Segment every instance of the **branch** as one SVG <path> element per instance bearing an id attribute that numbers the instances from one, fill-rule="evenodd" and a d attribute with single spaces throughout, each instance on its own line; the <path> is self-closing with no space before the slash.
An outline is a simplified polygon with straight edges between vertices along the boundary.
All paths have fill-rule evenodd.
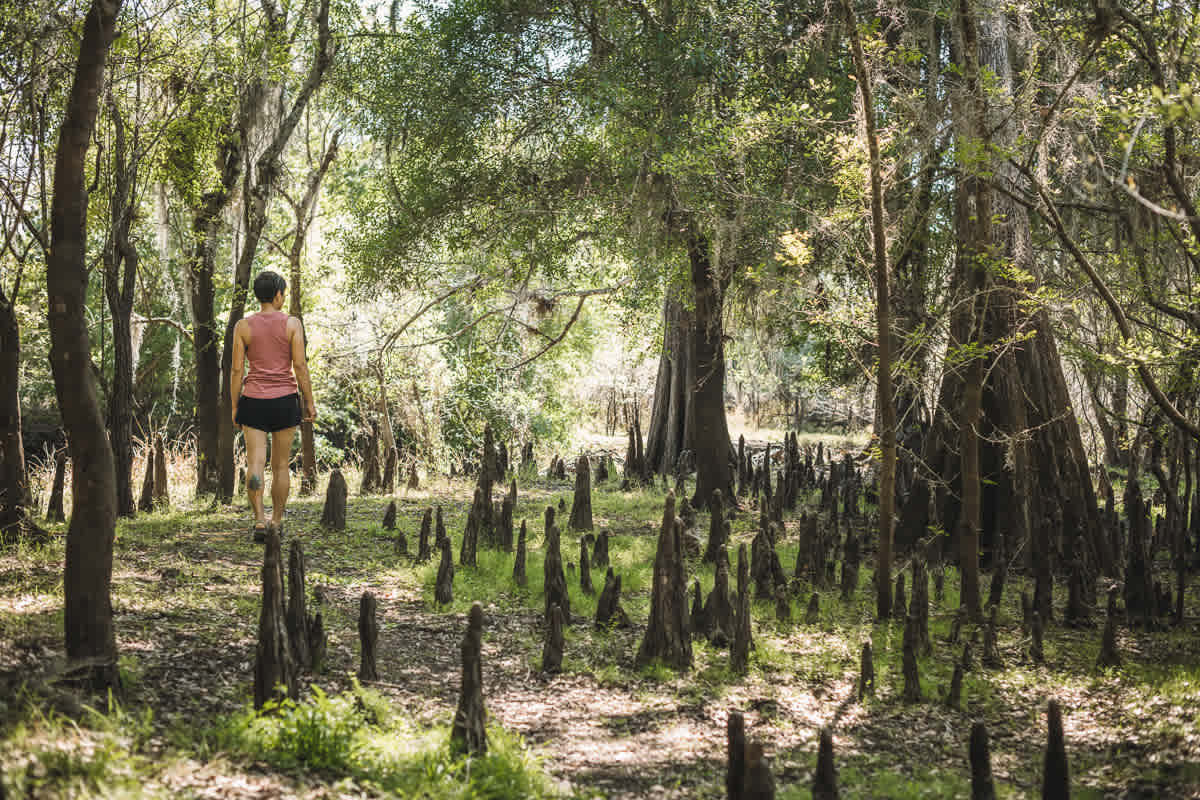
<path id="1" fill-rule="evenodd" d="M 1120 304 L 1086 257 L 1066 231 L 1064 224 L 1045 188 L 1029 168 L 1010 160 L 1022 172 L 1035 188 L 1044 205 L 1048 216 L 1059 238 L 1089 279 L 1109 309 L 1125 342 L 1129 342 L 1134 339 L 1130 324 Z M 1131 356 L 1140 379 L 1143 384 L 1161 410 L 1179 429 L 1200 443 L 1200 427 L 1186 418 L 1165 395 L 1143 359 L 1136 356 Z"/>
<path id="2" fill-rule="evenodd" d="M 135 313 L 133 321 L 142 324 L 163 324 L 174 328 L 188 340 L 188 342 L 194 344 L 193 336 L 187 328 L 179 322 L 173 319 L 164 317 L 143 317 Z"/>
<path id="3" fill-rule="evenodd" d="M 540 357 L 563 340 L 578 318 L 588 295 L 586 294 L 581 294 L 576 309 L 568 321 L 559 335 L 546 344 L 543 348 L 533 355 L 513 365 L 507 367 L 501 368 L 501 371 L 514 371 L 523 367 Z"/>

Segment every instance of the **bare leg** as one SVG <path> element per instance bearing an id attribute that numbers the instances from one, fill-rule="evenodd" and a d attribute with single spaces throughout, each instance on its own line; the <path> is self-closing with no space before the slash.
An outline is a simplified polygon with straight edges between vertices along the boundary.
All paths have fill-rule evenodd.
<path id="1" fill-rule="evenodd" d="M 266 456 L 267 434 L 263 431 L 244 426 L 242 428 L 247 460 L 247 471 L 246 484 L 248 498 L 257 524 L 265 524 L 265 513 L 263 505 L 264 475 Z"/>
<path id="2" fill-rule="evenodd" d="M 271 522 L 277 525 L 282 522 L 290 488 L 290 460 L 292 443 L 297 428 L 293 427 L 272 433 L 271 456 L 273 478 L 272 487 L 272 497 L 273 505 Z"/>

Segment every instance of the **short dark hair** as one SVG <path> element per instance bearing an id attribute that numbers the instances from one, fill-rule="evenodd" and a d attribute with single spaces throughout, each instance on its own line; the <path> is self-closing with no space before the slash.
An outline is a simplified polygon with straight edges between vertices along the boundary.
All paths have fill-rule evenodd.
<path id="1" fill-rule="evenodd" d="M 287 285 L 286 281 L 279 273 L 269 270 L 264 270 L 256 276 L 253 286 L 255 296 L 261 303 L 268 303 L 274 300 L 278 293 L 285 291 Z"/>

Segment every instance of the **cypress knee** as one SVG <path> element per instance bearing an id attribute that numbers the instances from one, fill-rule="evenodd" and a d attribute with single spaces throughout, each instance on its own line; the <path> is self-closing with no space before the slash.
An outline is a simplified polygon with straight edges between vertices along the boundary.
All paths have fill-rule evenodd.
<path id="1" fill-rule="evenodd" d="M 435 585 L 435 600 L 440 605 L 447 605 L 453 601 L 453 590 L 454 568 L 450 539 L 444 537 L 441 541 L 441 557 Z"/>
<path id="2" fill-rule="evenodd" d="M 1041 617 L 1039 613 L 1035 610 L 1032 617 L 1031 632 L 1031 642 L 1029 652 L 1030 659 L 1036 664 L 1041 664 L 1044 662 L 1043 639 L 1043 631 Z"/>
<path id="3" fill-rule="evenodd" d="M 414 491 L 420 489 L 420 479 L 415 461 L 409 464 L 408 476 L 406 484 L 406 488 L 411 491 Z"/>
<path id="4" fill-rule="evenodd" d="M 703 563 L 714 563 L 723 551 L 725 542 L 725 521 L 723 497 L 720 489 L 714 489 L 710 506 L 710 519 L 708 540 L 703 556 Z"/>
<path id="5" fill-rule="evenodd" d="M 592 537 L 590 533 L 581 538 L 580 543 L 580 587 L 582 592 L 586 595 L 590 596 L 595 593 L 591 578 L 590 567 L 590 557 L 589 550 Z"/>
<path id="6" fill-rule="evenodd" d="M 440 505 L 436 507 L 435 518 L 435 547 L 441 548 L 442 541 L 448 539 L 444 523 L 442 508 Z"/>
<path id="7" fill-rule="evenodd" d="M 749 567 L 745 544 L 739 544 L 738 561 L 738 592 L 730 659 L 731 669 L 736 674 L 745 674 L 748 669 L 748 658 L 751 645 L 749 577 Z"/>
<path id="8" fill-rule="evenodd" d="M 668 666 L 681 670 L 689 668 L 693 664 L 687 601 L 687 590 L 682 542 L 682 522 L 675 517 L 675 494 L 669 491 L 664 504 L 664 512 L 654 565 L 649 621 L 636 658 L 639 667 L 657 659 Z"/>
<path id="9" fill-rule="evenodd" d="M 791 622 L 791 603 L 790 594 L 786 586 L 779 586 L 776 590 L 775 598 L 777 622 L 786 624 Z"/>
<path id="10" fill-rule="evenodd" d="M 699 580 L 694 578 L 693 585 L 693 597 L 690 614 L 691 634 L 694 639 L 704 637 L 708 632 L 708 628 L 704 613 L 704 608 Z"/>
<path id="11" fill-rule="evenodd" d="M 908 616 L 905 588 L 905 580 L 904 573 L 900 572 L 896 578 L 894 599 L 892 611 L 893 618 L 906 621 Z"/>
<path id="12" fill-rule="evenodd" d="M 1101 646 L 1097 662 L 1099 667 L 1118 667 L 1122 663 L 1116 640 L 1116 588 L 1109 591 L 1105 626 L 1103 630 Z"/>
<path id="13" fill-rule="evenodd" d="M 547 632 L 543 650 L 542 672 L 548 674 L 555 674 L 561 672 L 565 643 L 563 625 L 563 616 L 560 608 L 556 604 L 551 608 L 547 624 Z"/>
<path id="14" fill-rule="evenodd" d="M 716 563 L 716 571 L 713 589 L 706 600 L 704 608 L 703 620 L 710 642 L 719 647 L 728 646 L 734 636 L 736 612 L 730 599 L 728 558 L 723 551 Z"/>
<path id="15" fill-rule="evenodd" d="M 775 800 L 775 785 L 773 777 L 765 758 L 763 746 L 757 742 L 746 745 L 745 769 L 741 796 L 741 800 Z"/>
<path id="16" fill-rule="evenodd" d="M 309 616 L 307 612 L 306 579 L 303 551 L 300 539 L 292 539 L 289 550 L 288 575 L 288 595 L 286 617 L 286 627 L 295 665 L 299 669 L 308 669 L 314 667 L 309 636 Z"/>
<path id="17" fill-rule="evenodd" d="M 557 604 L 562 611 L 564 622 L 570 623 L 570 600 L 561 553 L 559 529 L 553 524 L 553 509 L 547 508 L 547 518 L 548 522 L 545 534 L 546 538 L 546 554 L 543 562 L 545 602 L 544 617 L 548 619 L 552 607 Z"/>
<path id="18" fill-rule="evenodd" d="M 969 755 L 972 777 L 972 800 L 995 800 L 995 793 L 990 764 L 990 751 L 987 731 L 983 722 L 977 720 L 972 727 L 970 739 Z"/>
<path id="19" fill-rule="evenodd" d="M 581 455 L 577 461 L 575 489 L 569 523 L 571 529 L 579 531 L 589 531 L 593 529 L 591 498 L 591 475 L 589 462 L 586 455 Z"/>
<path id="20" fill-rule="evenodd" d="M 282 699 L 277 692 L 277 687 L 283 687 L 284 696 L 295 699 L 298 695 L 294 665 L 292 661 L 283 604 L 283 590 L 281 568 L 281 547 L 277 529 L 272 525 L 268 528 L 261 576 L 262 580 L 262 596 L 254 672 L 254 704 L 256 709 L 260 709 L 271 699 Z"/>
<path id="21" fill-rule="evenodd" d="M 875 689 L 875 674 L 873 662 L 873 652 L 870 640 L 863 643 L 860 659 L 860 675 L 858 689 L 858 696 L 860 701 L 869 695 L 873 697 Z"/>
<path id="22" fill-rule="evenodd" d="M 609 566 L 609 540 L 610 534 L 607 529 L 602 529 L 596 539 L 591 561 L 592 568 L 603 568 Z"/>
<path id="23" fill-rule="evenodd" d="M 1070 795 L 1068 762 L 1066 753 L 1061 710 L 1057 700 L 1051 699 L 1048 704 L 1047 716 L 1048 730 L 1048 737 L 1044 760 L 1044 771 L 1042 796 L 1044 800 L 1069 800 Z"/>
<path id="24" fill-rule="evenodd" d="M 382 523 L 383 530 L 395 530 L 396 524 L 396 504 L 393 499 L 386 508 Z"/>
<path id="25" fill-rule="evenodd" d="M 830 727 L 826 726 L 820 730 L 817 764 L 814 779 L 812 794 L 812 800 L 838 800 L 839 796 L 836 767 L 834 761 L 832 731 Z"/>
<path id="26" fill-rule="evenodd" d="M 357 674 L 359 679 L 363 681 L 378 681 L 378 676 L 376 662 L 376 653 L 378 633 L 378 625 L 376 617 L 377 605 L 376 597 L 369 591 L 363 593 L 360 599 L 360 604 L 358 624 L 361 658 L 360 667 Z"/>
<path id="27" fill-rule="evenodd" d="M 956 710 L 960 709 L 962 685 L 964 673 L 962 661 L 956 662 L 946 702 L 946 706 Z"/>
<path id="28" fill-rule="evenodd" d="M 903 694 L 903 700 L 907 703 L 913 703 L 920 702 L 922 698 L 916 653 L 916 641 L 917 635 L 915 618 L 911 617 L 907 618 L 904 632 L 902 650 L 902 665 L 905 684 Z"/>
<path id="29" fill-rule="evenodd" d="M 746 749 L 744 717 L 741 712 L 730 712 L 727 722 L 727 759 L 726 792 L 728 800 L 742 800 L 742 791 L 745 775 L 745 757 Z"/>
<path id="30" fill-rule="evenodd" d="M 462 664 L 462 677 L 459 703 L 455 714 L 451 733 L 450 746 L 451 752 L 457 755 L 464 753 L 477 756 L 486 754 L 488 746 L 486 731 L 486 714 L 482 692 L 481 643 L 482 639 L 483 613 L 481 605 L 476 601 L 468 614 L 468 627 L 460 645 Z"/>
<path id="31" fill-rule="evenodd" d="M 340 470 L 336 469 L 331 473 L 328 486 L 320 524 L 323 528 L 340 531 L 346 529 L 346 507 L 348 490 L 346 482 Z"/>
<path id="32" fill-rule="evenodd" d="M 430 540 L 432 524 L 432 509 L 426 508 L 422 516 L 418 545 L 417 561 L 422 564 L 431 558 L 431 545 Z"/>
<path id="33" fill-rule="evenodd" d="M 518 585 L 523 587 L 527 584 L 526 569 L 526 523 L 523 519 L 521 525 L 517 542 L 513 574 L 514 582 Z"/>
<path id="34" fill-rule="evenodd" d="M 620 604 L 621 579 L 614 572 L 610 566 L 606 575 L 604 587 L 598 600 L 595 622 L 596 627 L 601 628 L 613 627 L 626 628 L 630 626 L 630 620 Z"/>

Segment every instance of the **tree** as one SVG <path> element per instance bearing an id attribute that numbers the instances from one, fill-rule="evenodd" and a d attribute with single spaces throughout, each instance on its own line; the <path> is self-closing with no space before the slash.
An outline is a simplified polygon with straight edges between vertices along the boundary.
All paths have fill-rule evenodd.
<path id="1" fill-rule="evenodd" d="M 112 451 L 104 429 L 96 382 L 91 363 L 89 335 L 85 310 L 88 276 L 86 262 L 87 186 L 85 182 L 85 161 L 97 118 L 106 60 L 115 35 L 121 0 L 93 0 L 84 20 L 79 55 L 56 150 L 51 215 L 50 253 L 47 264 L 47 312 L 51 341 L 50 359 L 60 408 L 71 451 L 73 511 L 67 534 L 64 585 L 66 650 L 69 659 L 80 668 L 82 682 L 94 689 L 119 686 L 114 625 L 110 596 L 116 501 Z"/>
<path id="2" fill-rule="evenodd" d="M 876 432 L 880 440 L 881 458 L 879 477 L 879 537 L 875 578 L 877 590 L 877 616 L 881 619 L 889 618 L 891 610 L 891 572 L 893 515 L 895 496 L 896 452 L 896 414 L 893 399 L 891 346 L 892 342 L 888 255 L 884 209 L 883 182 L 871 79 L 858 30 L 858 21 L 849 0 L 843 0 L 843 8 L 848 20 L 853 61 L 861 94 L 870 172 L 870 201 L 876 301 L 876 334 L 878 342 L 877 391 L 878 415 L 882 428 Z"/>
<path id="3" fill-rule="evenodd" d="M 489 278 L 525 289 L 533 275 L 553 276 L 558 287 L 582 285 L 569 264 L 601 262 L 625 273 L 626 303 L 657 305 L 659 288 L 665 291 L 663 347 L 647 445 L 655 469 L 663 469 L 683 449 L 692 449 L 700 469 L 693 504 L 703 508 L 715 487 L 732 496 L 732 451 L 725 415 L 725 316 L 729 289 L 738 274 L 772 256 L 778 233 L 790 229 L 800 185 L 790 173 L 795 158 L 809 155 L 794 119 L 804 88 L 804 60 L 766 57 L 795 44 L 799 13 L 759 14 L 752 3 L 716 9 L 700 4 L 640 3 L 621 6 L 582 0 L 565 6 L 510 8 L 503 4 L 456 3 L 423 7 L 396 36 L 354 60 L 371 66 L 361 78 L 373 123 L 385 144 L 384 198 L 369 210 L 378 218 L 381 205 L 390 214 L 387 235 L 374 237 L 370 271 L 414 281 L 414 262 L 436 255 L 471 252 L 487 241 L 486 253 L 501 253 Z M 398 259 L 396 253 L 415 251 L 421 258 Z M 394 66 L 380 75 L 379 62 Z"/>

